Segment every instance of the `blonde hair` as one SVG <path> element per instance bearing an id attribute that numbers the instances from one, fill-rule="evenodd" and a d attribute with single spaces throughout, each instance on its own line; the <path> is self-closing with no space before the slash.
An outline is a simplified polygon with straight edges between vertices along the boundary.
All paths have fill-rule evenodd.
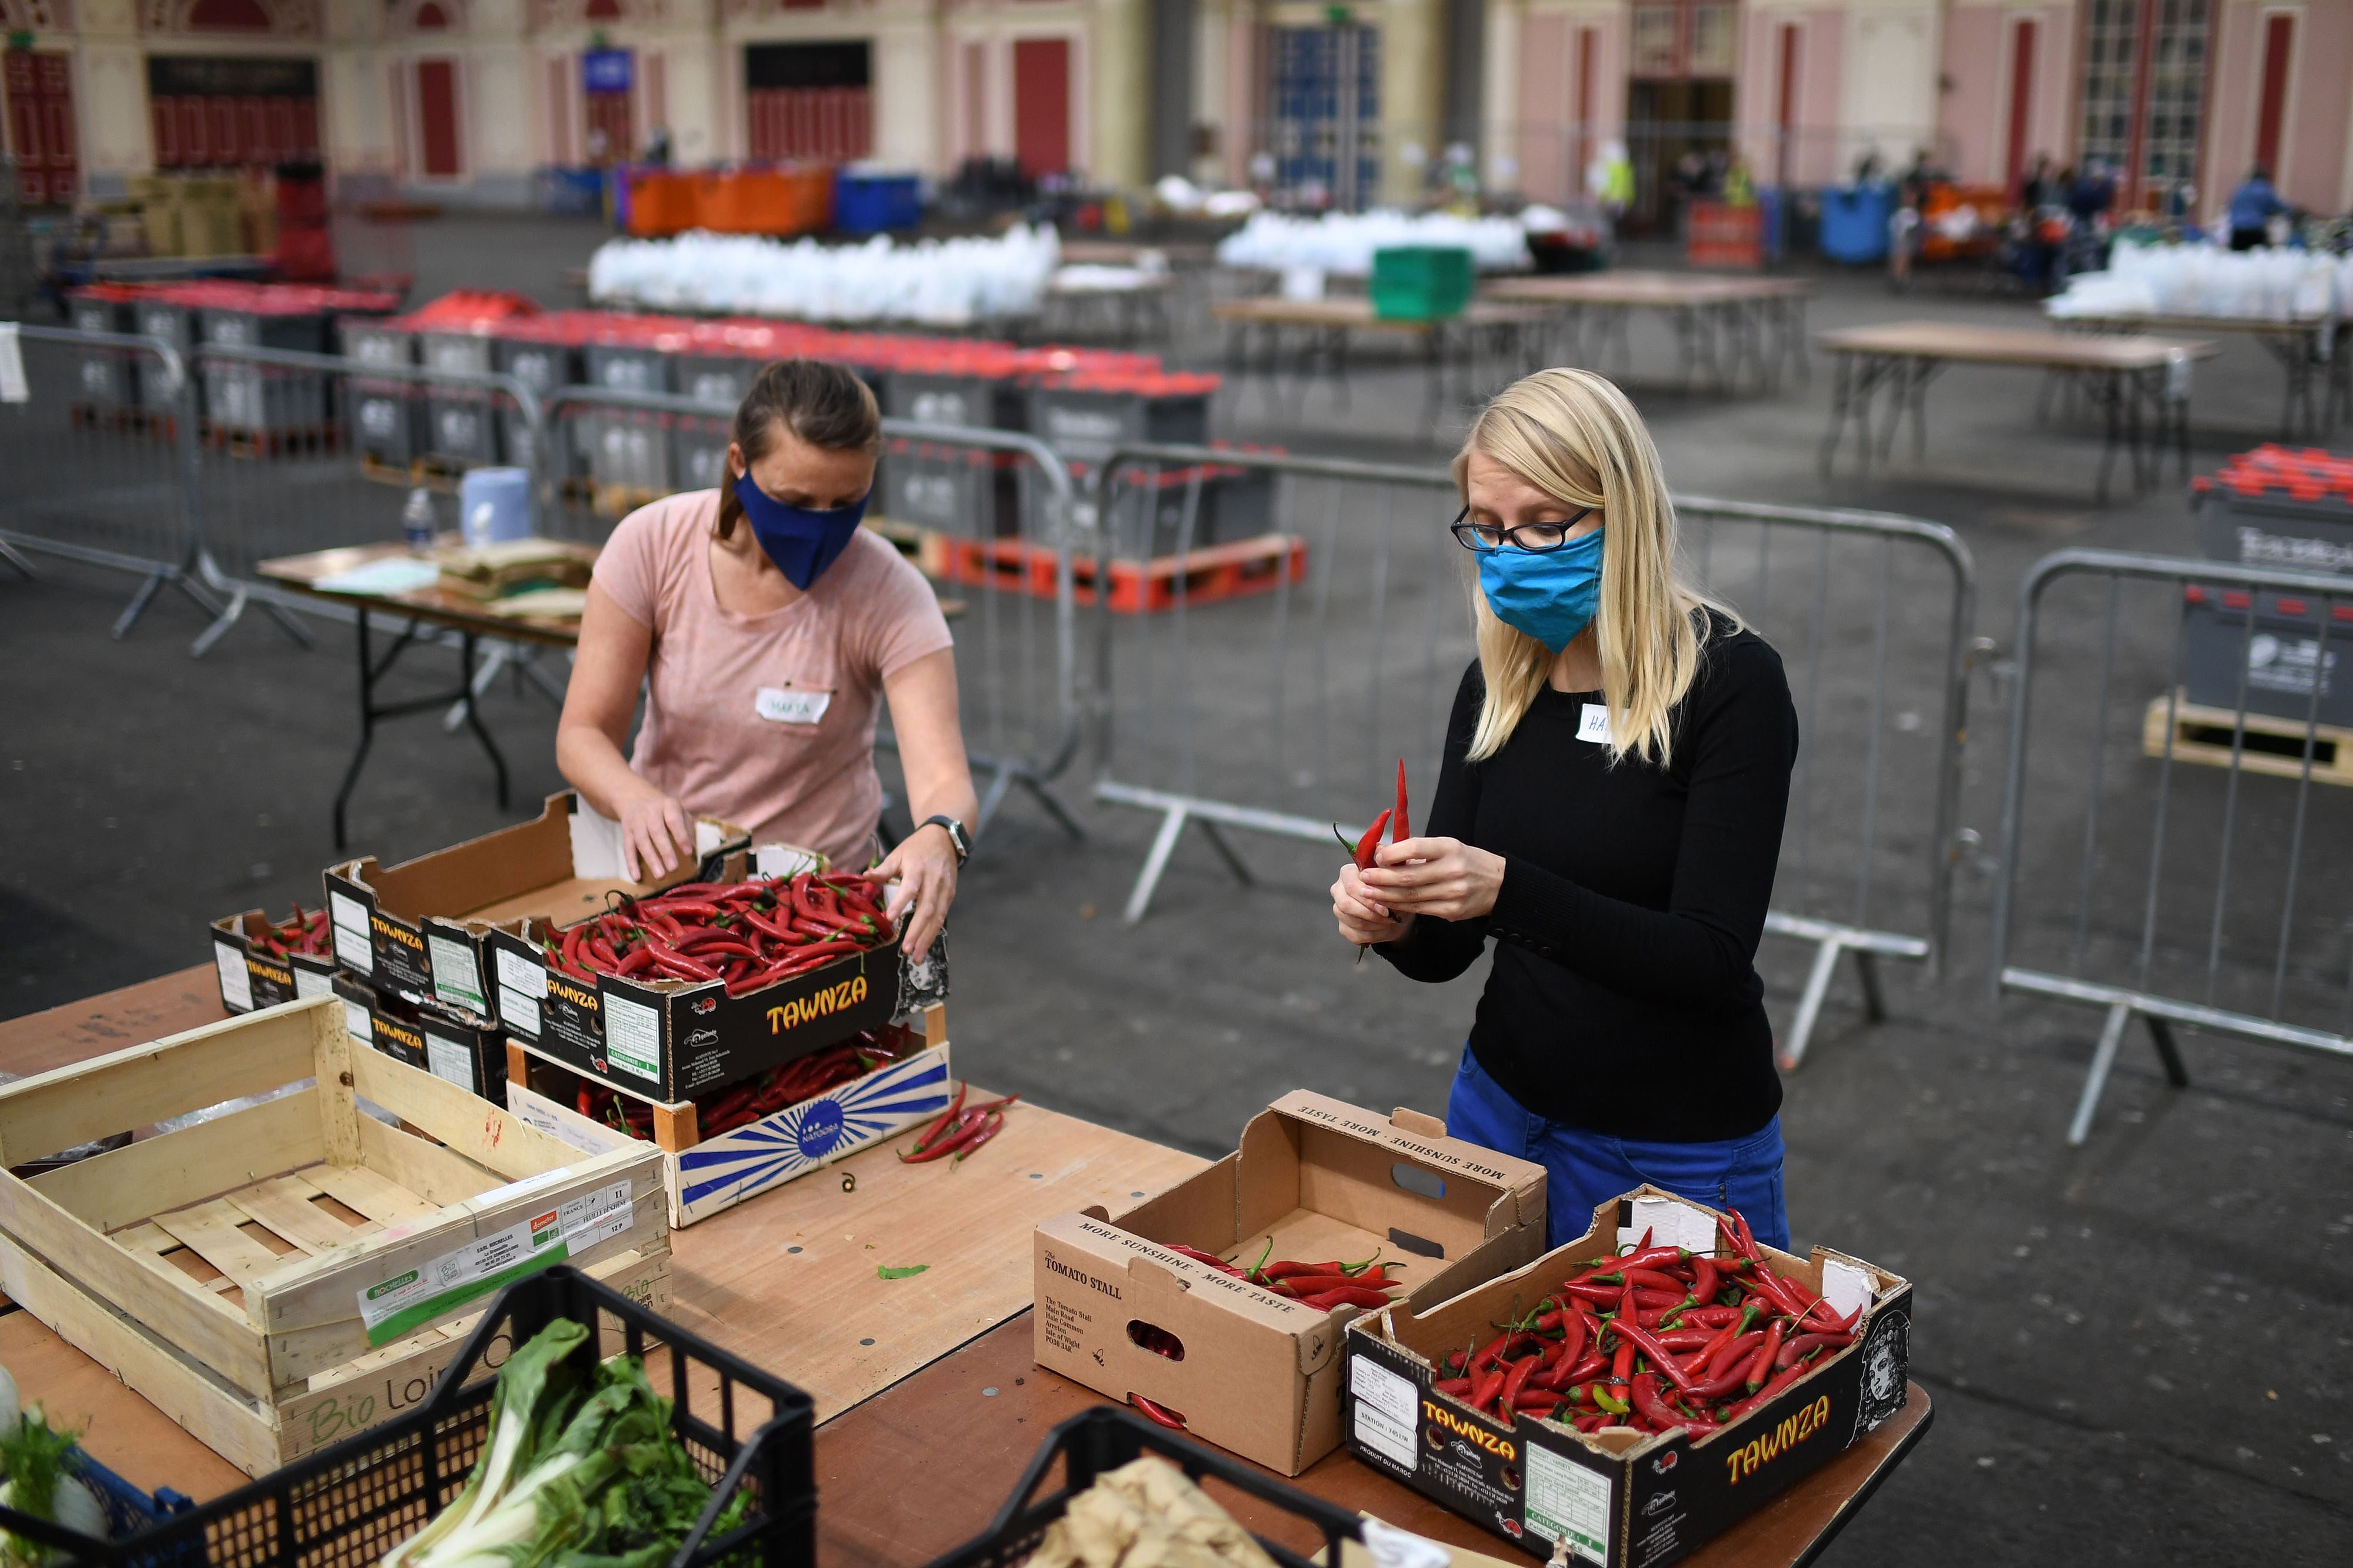
<path id="1" fill-rule="evenodd" d="M 1607 533 L 1596 621 L 1612 763 L 1630 754 L 1664 767 L 1670 758 L 1672 711 L 1693 685 L 1712 626 L 1709 610 L 1739 620 L 1683 577 L 1678 564 L 1678 525 L 1655 446 L 1632 404 L 1612 382 L 1586 371 L 1556 367 L 1525 377 L 1496 396 L 1475 420 L 1453 464 L 1458 488 L 1468 501 L 1468 465 L 1473 453 L 1486 455 L 1567 508 L 1598 508 Z M 1485 695 L 1467 757 L 1481 761 L 1501 750 L 1547 683 L 1556 657 L 1539 640 L 1503 623 L 1475 588 L 1472 596 Z"/>

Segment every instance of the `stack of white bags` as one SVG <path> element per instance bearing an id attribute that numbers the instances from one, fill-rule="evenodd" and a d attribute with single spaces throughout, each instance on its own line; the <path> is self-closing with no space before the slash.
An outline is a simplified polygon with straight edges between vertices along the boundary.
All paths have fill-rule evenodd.
<path id="1" fill-rule="evenodd" d="M 826 247 L 806 237 L 789 244 L 768 238 L 695 231 L 661 240 L 613 239 L 599 247 L 589 265 L 589 295 L 596 302 L 667 310 L 740 313 L 839 323 L 904 322 L 950 328 L 1035 311 L 1060 260 L 1059 240 L 1052 227 L 1017 226 L 997 238 L 961 238 L 902 245 L 882 235 L 857 246 Z"/>
<path id="2" fill-rule="evenodd" d="M 1376 249 L 1401 246 L 1454 247 L 1470 249 L 1479 271 L 1514 271 L 1530 266 L 1525 227 L 1520 218 L 1508 216 L 1466 217 L 1442 213 L 1411 215 L 1394 209 L 1377 209 L 1359 214 L 1328 213 L 1312 219 L 1261 211 L 1218 246 L 1217 259 L 1221 265 L 1285 271 L 1306 270 L 1339 276 L 1369 276 Z"/>
<path id="3" fill-rule="evenodd" d="M 2157 245 L 2120 242 L 2113 247 L 2108 270 L 2074 275 L 2063 294 L 2047 302 L 2046 309 L 2052 317 L 2136 315 L 2211 317 L 2284 321 L 2314 321 L 2353 317 L 2353 258 L 2277 247 L 2234 253 L 2211 244 Z"/>

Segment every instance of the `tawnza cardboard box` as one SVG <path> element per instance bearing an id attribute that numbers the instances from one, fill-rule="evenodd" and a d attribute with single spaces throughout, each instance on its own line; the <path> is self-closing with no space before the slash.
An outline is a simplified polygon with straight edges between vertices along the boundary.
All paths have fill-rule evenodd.
<path id="1" fill-rule="evenodd" d="M 1818 1246 L 1808 1259 L 1765 1248 L 1776 1269 L 1826 1298 L 1842 1313 L 1869 1300 L 1852 1345 L 1824 1361 L 1763 1407 L 1703 1438 L 1613 1426 L 1588 1435 L 1520 1411 L 1510 1421 L 1472 1412 L 1466 1400 L 1435 1391 L 1436 1363 L 1448 1353 L 1493 1338 L 1495 1325 L 1558 1289 L 1574 1264 L 1619 1250 L 1622 1204 L 1634 1228 L 1700 1254 L 1715 1252 L 1715 1212 L 1651 1186 L 1599 1206 L 1587 1236 L 1452 1300 L 1391 1307 L 1355 1321 L 1347 1331 L 1347 1443 L 1358 1458 L 1542 1558 L 1564 1544 L 1568 1562 L 1614 1568 L 1660 1568 L 1738 1522 L 1898 1412 L 1905 1401 L 1912 1286 L 1888 1271 Z"/>
<path id="2" fill-rule="evenodd" d="M 1545 1169 L 1444 1135 L 1442 1122 L 1407 1110 L 1387 1116 L 1300 1089 L 1250 1120 L 1236 1152 L 1114 1219 L 1099 1207 L 1042 1223 L 1035 1237 L 1035 1354 L 1039 1363 L 1123 1401 L 1138 1394 L 1182 1415 L 1190 1433 L 1289 1476 L 1297 1474 L 1340 1445 L 1341 1331 L 1356 1310 L 1317 1310 L 1168 1249 L 1173 1242 L 1250 1265 L 1271 1243 L 1273 1259 L 1360 1261 L 1376 1254 L 1402 1268 L 1411 1300 L 1433 1304 L 1529 1260 L 1543 1247 Z"/>
<path id="3" fill-rule="evenodd" d="M 695 821 L 699 863 L 682 866 L 657 882 L 631 882 L 623 876 L 618 826 L 597 814 L 571 791 L 547 796 L 542 816 L 386 868 L 371 857 L 331 867 L 324 877 L 338 964 L 378 989 L 437 1002 L 497 1023 L 508 1022 L 488 939 L 491 927 L 534 915 L 565 926 L 599 912 L 614 892 L 642 896 L 680 882 L 739 878 L 749 837 L 744 830 L 704 817 Z"/>

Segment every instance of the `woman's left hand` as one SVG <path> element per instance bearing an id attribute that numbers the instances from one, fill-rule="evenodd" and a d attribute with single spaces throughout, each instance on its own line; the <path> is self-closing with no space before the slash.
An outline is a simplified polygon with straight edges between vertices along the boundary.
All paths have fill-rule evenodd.
<path id="1" fill-rule="evenodd" d="M 1472 919 L 1491 913 L 1503 883 L 1506 863 L 1504 858 L 1451 837 L 1417 837 L 1380 845 L 1374 866 L 1361 874 L 1365 889 L 1395 914 L 1421 914 L 1450 921 Z"/>
<path id="2" fill-rule="evenodd" d="M 902 885 L 888 910 L 901 926 L 902 948 L 919 959 L 941 931 L 956 890 L 958 860 L 947 830 L 936 825 L 920 826 L 869 874 L 881 881 L 898 880 Z"/>

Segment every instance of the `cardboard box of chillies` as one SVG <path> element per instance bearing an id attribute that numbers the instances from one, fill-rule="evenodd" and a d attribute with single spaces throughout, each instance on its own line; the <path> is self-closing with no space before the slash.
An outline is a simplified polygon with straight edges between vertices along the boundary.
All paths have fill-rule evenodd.
<path id="1" fill-rule="evenodd" d="M 944 940 L 916 962 L 903 954 L 883 887 L 860 875 L 821 872 L 681 884 L 650 896 L 614 895 L 602 914 L 567 925 L 531 917 L 492 933 L 501 986 L 537 990 L 537 1008 L 507 1010 L 507 1031 L 542 1057 L 640 1099 L 673 1104 L 701 1097 L 867 1030 L 914 1016 L 947 994 Z"/>
<path id="2" fill-rule="evenodd" d="M 1742 1221 L 1647 1186 L 1599 1207 L 1587 1235 L 1477 1289 L 1417 1312 L 1401 1304 L 1352 1322 L 1348 1336 L 1347 1443 L 1362 1460 L 1535 1554 L 1619 1568 L 1658 1568 L 1736 1523 L 1897 1413 L 1905 1402 L 1912 1285 L 1891 1272 L 1819 1246 L 1805 1259 L 1756 1244 Z"/>
<path id="3" fill-rule="evenodd" d="M 892 1023 L 691 1100 L 668 1103 L 621 1090 L 547 1059 L 517 1039 L 506 1042 L 505 1101 L 522 1120 L 592 1154 L 648 1140 L 661 1148 L 671 1225 L 683 1227 L 825 1166 L 941 1112 L 950 1102 L 951 1077 L 944 1005 L 925 1008 L 921 1029 Z"/>
<path id="4" fill-rule="evenodd" d="M 231 1013 L 242 1013 L 330 993 L 337 966 L 328 912 L 323 906 L 307 912 L 297 903 L 290 920 L 274 921 L 257 909 L 213 921 L 209 928 L 224 1007 Z"/>

